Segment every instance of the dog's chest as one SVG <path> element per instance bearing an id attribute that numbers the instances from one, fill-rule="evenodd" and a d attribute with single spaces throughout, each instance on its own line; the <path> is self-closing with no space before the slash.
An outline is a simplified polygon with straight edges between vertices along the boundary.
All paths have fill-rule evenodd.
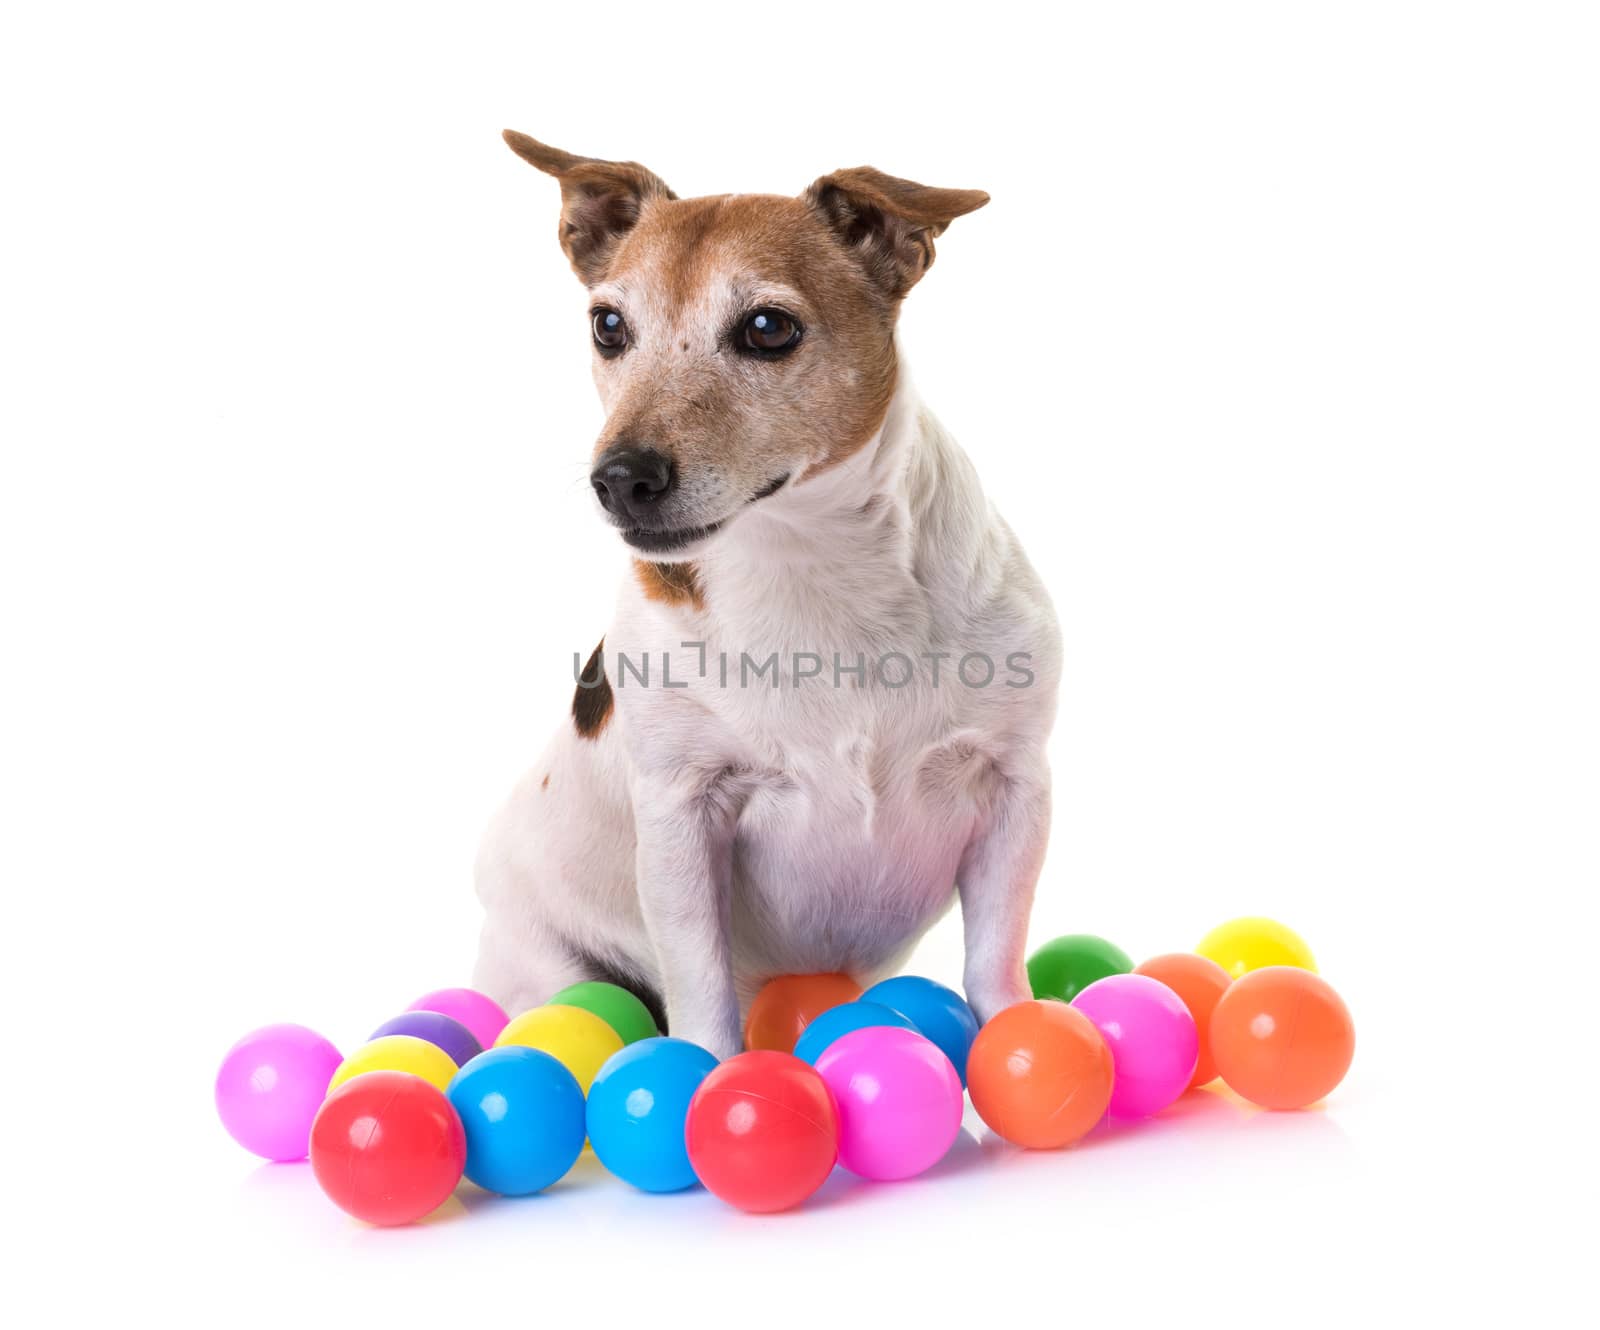
<path id="1" fill-rule="evenodd" d="M 842 969 L 866 972 L 888 963 L 951 903 L 959 863 L 987 797 L 993 773 L 980 741 L 931 717 L 875 717 L 867 728 L 836 735 L 831 741 L 788 745 L 779 768 L 756 786 L 739 815 L 734 851 L 735 932 L 756 965 L 789 972 Z"/>

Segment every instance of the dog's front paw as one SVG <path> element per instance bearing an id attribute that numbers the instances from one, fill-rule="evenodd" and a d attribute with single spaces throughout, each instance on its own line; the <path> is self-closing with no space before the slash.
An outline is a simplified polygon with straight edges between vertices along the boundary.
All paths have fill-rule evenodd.
<path id="1" fill-rule="evenodd" d="M 744 1051 L 742 1033 L 736 1018 L 732 1023 L 722 1020 L 709 1025 L 701 1025 L 685 1022 L 681 1028 L 678 1022 L 671 1020 L 669 1015 L 669 1024 L 673 1035 L 698 1045 L 710 1052 L 720 1061 L 724 1061 Z"/>
<path id="2" fill-rule="evenodd" d="M 1013 978 L 1008 976 L 1001 978 L 968 976 L 965 981 L 966 998 L 980 1024 L 985 1024 L 1001 1011 L 1033 997 L 1024 975 Z"/>

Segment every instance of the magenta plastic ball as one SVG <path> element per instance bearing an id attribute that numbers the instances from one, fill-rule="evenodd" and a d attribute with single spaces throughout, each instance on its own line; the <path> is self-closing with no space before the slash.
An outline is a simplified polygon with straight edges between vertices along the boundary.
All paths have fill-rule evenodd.
<path id="1" fill-rule="evenodd" d="M 483 1049 L 492 1048 L 500 1033 L 509 1022 L 509 1016 L 495 1001 L 478 991 L 467 988 L 449 988 L 428 993 L 411 1004 L 406 1010 L 434 1012 L 452 1018 L 471 1032 Z"/>
<path id="2" fill-rule="evenodd" d="M 943 1158 L 959 1134 L 963 1108 L 963 1088 L 955 1067 L 939 1047 L 915 1031 L 896 1027 L 868 1027 L 845 1034 L 818 1055 L 815 1065 L 832 1093 L 839 1111 L 839 1162 L 857 1175 L 874 1180 L 895 1180 L 916 1176 Z"/>
<path id="3" fill-rule="evenodd" d="M 310 1029 L 296 1024 L 278 1024 L 255 1030 L 235 1043 L 223 1060 L 215 1081 L 215 1102 L 219 1116 L 230 1135 L 244 1148 L 266 1159 L 282 1163 L 307 1157 L 312 1123 L 343 1056 L 331 1042 Z"/>
<path id="4" fill-rule="evenodd" d="M 1188 1008 L 1172 989 L 1154 979 L 1140 974 L 1117 974 L 1098 980 L 1080 991 L 1070 1004 L 1083 1012 L 1098 1029 L 1112 1052 L 1114 1067 L 1113 1091 L 1108 1111 L 1115 1118 L 1141 1118 L 1162 1110 L 1184 1093 L 1194 1072 L 1199 1052 L 1198 1032 Z"/>

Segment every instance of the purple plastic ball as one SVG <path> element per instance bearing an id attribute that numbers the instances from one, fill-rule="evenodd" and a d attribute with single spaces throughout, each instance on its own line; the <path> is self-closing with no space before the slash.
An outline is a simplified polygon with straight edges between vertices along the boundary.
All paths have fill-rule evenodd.
<path id="1" fill-rule="evenodd" d="M 1199 1046 L 1197 1027 L 1186 1005 L 1171 988 L 1148 976 L 1129 973 L 1104 977 L 1081 990 L 1071 1002 L 1097 1027 L 1111 1051 L 1114 1065 L 1114 1083 L 1108 1113 L 1117 1118 L 1138 1118 L 1152 1115 L 1174 1102 L 1186 1090 L 1197 1063 Z"/>
<path id="2" fill-rule="evenodd" d="M 430 1011 L 407 1011 L 393 1018 L 382 1025 L 369 1036 L 369 1041 L 392 1035 L 406 1035 L 422 1039 L 439 1047 L 460 1067 L 484 1051 L 480 1042 L 468 1028 L 460 1022 L 446 1015 Z"/>
<path id="3" fill-rule="evenodd" d="M 229 1050 L 216 1076 L 215 1105 L 225 1128 L 242 1147 L 266 1159 L 282 1163 L 307 1157 L 312 1123 L 342 1056 L 331 1042 L 308 1028 L 294 1024 L 279 1024 L 258 1029 L 244 1036 Z"/>
<path id="4" fill-rule="evenodd" d="M 408 1010 L 437 1012 L 450 1017 L 468 1028 L 484 1049 L 493 1047 L 497 1038 L 509 1021 L 508 1015 L 502 1007 L 486 995 L 470 988 L 449 988 L 431 992 L 411 1003 Z"/>
<path id="5" fill-rule="evenodd" d="M 939 1047 L 915 1031 L 896 1027 L 866 1027 L 843 1035 L 818 1055 L 815 1066 L 833 1095 L 839 1112 L 839 1162 L 862 1178 L 894 1181 L 918 1175 L 943 1158 L 959 1135 L 963 1109 L 963 1087 L 954 1066 Z"/>

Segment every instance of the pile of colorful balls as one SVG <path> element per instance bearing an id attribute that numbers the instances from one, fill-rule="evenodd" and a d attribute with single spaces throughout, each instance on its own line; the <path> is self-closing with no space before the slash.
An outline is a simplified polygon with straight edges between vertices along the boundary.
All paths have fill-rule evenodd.
<path id="1" fill-rule="evenodd" d="M 306 1158 L 326 1195 L 351 1215 L 379 1226 L 409 1223 L 436 1210 L 465 1178 L 488 1192 L 514 1197 L 542 1191 L 567 1175 L 588 1142 L 610 1173 L 647 1192 L 674 1192 L 697 1184 L 747 1212 L 774 1212 L 796 1206 L 818 1189 L 837 1164 L 866 1179 L 893 1180 L 918 1175 L 941 1160 L 959 1136 L 966 1089 L 982 1122 L 1006 1141 L 1034 1150 L 1067 1147 L 1108 1118 L 1145 1118 L 1219 1076 L 1238 1096 L 1268 1109 L 1297 1109 L 1319 1101 L 1341 1081 L 1352 1059 L 1355 1033 L 1343 1000 L 1316 973 L 1310 949 L 1290 928 L 1252 917 L 1213 929 L 1194 952 L 1160 955 L 1139 965 L 1105 939 L 1081 934 L 1056 938 L 1026 962 L 1034 998 L 1003 1010 L 981 1028 L 961 995 L 928 979 L 902 975 L 864 990 L 843 975 L 781 976 L 762 989 L 748 1013 L 745 1052 L 721 1063 L 701 1046 L 659 1034 L 648 1010 L 631 992 L 605 983 L 579 983 L 511 1019 L 494 1001 L 470 989 L 444 989 L 421 998 L 348 1057 L 305 1026 L 274 1025 L 245 1036 L 227 1053 L 215 1085 L 222 1124 L 242 1146 L 272 1161 Z"/>

